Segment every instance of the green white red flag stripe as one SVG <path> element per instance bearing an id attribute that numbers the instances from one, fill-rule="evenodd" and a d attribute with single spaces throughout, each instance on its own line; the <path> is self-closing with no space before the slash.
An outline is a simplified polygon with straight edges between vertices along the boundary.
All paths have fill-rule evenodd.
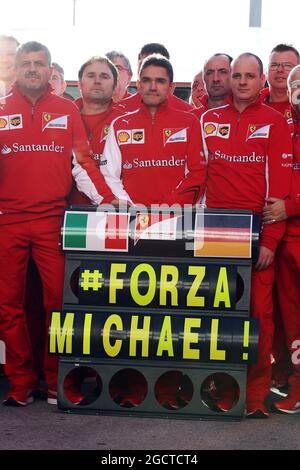
<path id="1" fill-rule="evenodd" d="M 129 214 L 125 213 L 93 212 L 78 212 L 66 211 L 65 215 L 62 236 L 63 234 L 63 250 L 67 250 L 94 251 L 98 252 L 109 251 L 128 251 L 129 235 Z"/>

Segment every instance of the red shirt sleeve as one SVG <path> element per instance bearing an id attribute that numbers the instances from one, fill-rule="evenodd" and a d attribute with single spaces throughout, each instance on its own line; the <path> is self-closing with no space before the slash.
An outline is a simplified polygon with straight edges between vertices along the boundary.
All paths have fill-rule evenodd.
<path id="1" fill-rule="evenodd" d="M 196 204 L 204 193 L 206 181 L 206 161 L 204 155 L 200 127 L 200 123 L 197 118 L 193 118 L 190 130 L 186 162 L 188 171 L 186 175 L 171 193 L 167 203 L 172 204 L 178 203 L 182 205 L 187 204 Z"/>
<path id="2" fill-rule="evenodd" d="M 289 128 L 284 118 L 278 114 L 277 118 L 272 125 L 270 132 L 268 155 L 268 160 L 266 166 L 266 178 L 268 186 L 268 192 L 267 197 L 275 197 L 281 199 L 286 199 L 289 195 L 292 171 L 293 163 L 293 146 Z M 275 252 L 278 244 L 283 237 L 285 230 L 285 221 L 277 223 L 263 226 L 260 242 L 260 245 L 264 246 Z"/>

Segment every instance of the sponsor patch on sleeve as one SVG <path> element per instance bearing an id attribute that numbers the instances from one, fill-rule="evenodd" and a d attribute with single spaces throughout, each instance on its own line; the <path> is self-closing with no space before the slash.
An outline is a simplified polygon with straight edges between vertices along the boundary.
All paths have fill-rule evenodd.
<path id="1" fill-rule="evenodd" d="M 269 137 L 270 130 L 271 126 L 270 124 L 257 124 L 259 125 L 254 124 L 250 124 L 248 127 L 247 135 L 246 140 L 247 141 L 251 139 L 258 138 L 268 139 Z"/>
<path id="2" fill-rule="evenodd" d="M 286 110 L 284 114 L 285 119 L 286 119 L 288 124 L 293 124 L 293 120 L 292 113 L 290 110 Z"/>
<path id="3" fill-rule="evenodd" d="M 9 129 L 9 116 L 0 116 L 0 130 L 5 130 Z"/>
<path id="4" fill-rule="evenodd" d="M 205 137 L 214 136 L 216 136 L 218 128 L 218 124 L 212 122 L 208 122 L 204 124 L 204 129 Z"/>
<path id="5" fill-rule="evenodd" d="M 11 114 L 13 115 L 0 116 L 0 131 L 3 130 L 10 130 L 23 128 L 22 118 L 22 114 Z"/>
<path id="6" fill-rule="evenodd" d="M 217 136 L 226 139 L 228 139 L 230 134 L 230 124 L 219 124 L 217 134 Z"/>
<path id="7" fill-rule="evenodd" d="M 53 113 L 43 112 L 42 117 L 42 129 L 43 131 L 48 128 L 53 129 L 67 129 L 68 127 L 68 115 L 62 115 Z"/>
<path id="8" fill-rule="evenodd" d="M 9 118 L 9 125 L 10 129 L 18 129 L 23 127 L 22 122 L 22 116 L 21 114 L 18 114 L 14 115 L 10 115 Z"/>
<path id="9" fill-rule="evenodd" d="M 204 129 L 205 137 L 219 137 L 224 139 L 228 139 L 230 135 L 230 129 L 231 125 L 229 123 L 225 123 L 223 124 L 211 122 L 208 122 L 204 124 Z"/>
<path id="10" fill-rule="evenodd" d="M 145 130 L 143 129 L 132 129 L 132 144 L 144 144 L 145 142 Z"/>
<path id="11" fill-rule="evenodd" d="M 132 131 L 130 130 L 118 130 L 117 133 L 117 140 L 119 145 L 131 144 L 132 142 Z"/>
<path id="12" fill-rule="evenodd" d="M 187 142 L 187 128 L 182 129 L 174 128 L 168 128 L 163 130 L 164 145 L 171 143 L 183 142 Z"/>
<path id="13" fill-rule="evenodd" d="M 107 125 L 106 125 L 102 128 L 101 132 L 100 141 L 101 142 L 105 141 L 109 131 L 109 127 L 111 126 Z"/>

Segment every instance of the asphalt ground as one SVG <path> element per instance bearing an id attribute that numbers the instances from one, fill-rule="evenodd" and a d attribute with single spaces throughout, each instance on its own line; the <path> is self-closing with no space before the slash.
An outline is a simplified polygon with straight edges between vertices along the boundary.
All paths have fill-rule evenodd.
<path id="1" fill-rule="evenodd" d="M 268 419 L 260 420 L 243 419 L 237 422 L 225 421 L 199 421 L 164 419 L 156 418 L 152 419 L 137 417 L 82 414 L 71 414 L 60 411 L 56 406 L 50 405 L 45 400 L 36 400 L 33 404 L 20 408 L 0 406 L 0 450 L 41 450 L 98 451 L 101 456 L 103 452 L 123 450 L 131 451 L 144 450 L 166 450 L 171 451 L 188 450 L 300 450 L 300 414 L 290 415 L 272 412 Z M 7 379 L 0 377 L 0 397 L 2 400 L 8 388 Z M 269 396 L 269 405 L 274 397 Z"/>

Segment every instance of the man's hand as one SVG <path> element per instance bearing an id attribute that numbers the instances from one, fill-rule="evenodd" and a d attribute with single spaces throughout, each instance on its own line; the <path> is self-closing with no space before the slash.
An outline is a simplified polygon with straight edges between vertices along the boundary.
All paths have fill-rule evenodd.
<path id="1" fill-rule="evenodd" d="M 113 206 L 116 208 L 118 208 L 123 209 L 123 210 L 132 205 L 130 201 L 118 199 L 117 198 L 108 202 L 103 202 L 99 205 L 98 206 L 98 210 L 102 212 L 103 206 Z"/>
<path id="2" fill-rule="evenodd" d="M 266 224 L 271 224 L 276 222 L 280 222 L 288 218 L 287 217 L 287 216 L 285 208 L 285 201 L 277 198 L 271 197 L 266 199 L 266 202 L 269 204 L 263 208 L 263 223 Z"/>
<path id="3" fill-rule="evenodd" d="M 262 246 L 260 246 L 259 253 L 259 257 L 257 262 L 255 266 L 256 271 L 261 271 L 265 269 L 271 265 L 274 259 L 274 252 L 269 249 L 269 248 Z"/>
<path id="4" fill-rule="evenodd" d="M 124 206 L 122 207 L 126 206 L 125 207 L 132 205 L 129 203 L 131 202 L 127 200 L 115 199 L 109 203 L 111 204 L 118 207 L 119 206 Z"/>

